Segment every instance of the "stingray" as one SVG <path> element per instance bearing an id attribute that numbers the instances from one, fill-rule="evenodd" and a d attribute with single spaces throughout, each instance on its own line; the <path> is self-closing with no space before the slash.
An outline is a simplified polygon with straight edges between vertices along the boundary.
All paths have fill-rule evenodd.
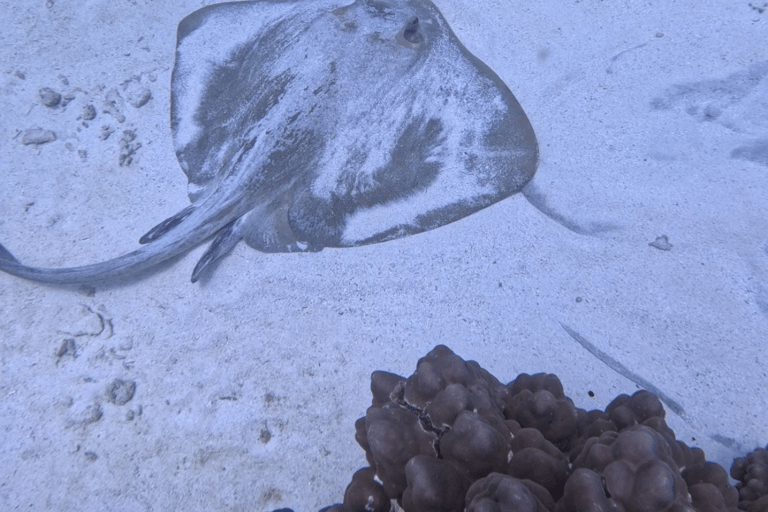
<path id="1" fill-rule="evenodd" d="M 0 270 L 30 280 L 60 284 L 85 283 L 134 275 L 211 239 L 210 245 L 192 272 L 192 283 L 241 240 L 261 252 L 280 253 L 351 247 L 382 242 L 430 230 L 458 220 L 521 191 L 537 171 L 538 145 L 531 123 L 511 91 L 495 73 L 461 44 L 436 6 L 428 0 L 299 0 L 287 1 L 263 0 L 216 4 L 195 11 L 180 22 L 171 85 L 171 125 L 177 158 L 187 177 L 191 205 L 149 230 L 138 242 L 143 245 L 133 252 L 96 264 L 67 268 L 40 268 L 22 264 L 0 244 Z"/>

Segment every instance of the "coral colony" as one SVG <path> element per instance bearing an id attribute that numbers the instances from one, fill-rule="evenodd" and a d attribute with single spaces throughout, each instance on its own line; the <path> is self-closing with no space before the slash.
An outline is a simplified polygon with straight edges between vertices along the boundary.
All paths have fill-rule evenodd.
<path id="1" fill-rule="evenodd" d="M 676 440 L 674 432 L 665 424 L 665 410 L 656 395 L 644 390 L 616 397 L 603 411 L 578 409 L 565 394 L 560 380 L 553 374 L 520 375 L 506 386 L 473 361 L 465 361 L 441 344 L 418 361 L 416 373 L 407 378 L 379 370 L 371 376 L 372 405 L 356 423 L 356 441 L 364 448 L 369 466 L 356 472 L 344 495 L 343 503 L 324 508 L 321 512 L 387 512 L 396 505 L 408 512 L 535 512 L 659 511 L 682 512 L 768 512 L 768 446 L 734 461 L 730 475 L 740 483 L 731 487 L 725 468 L 706 460 L 703 451 Z"/>

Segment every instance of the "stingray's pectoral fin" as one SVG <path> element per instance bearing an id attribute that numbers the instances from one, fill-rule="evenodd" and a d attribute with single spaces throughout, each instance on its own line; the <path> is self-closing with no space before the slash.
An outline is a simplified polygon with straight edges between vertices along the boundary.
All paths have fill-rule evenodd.
<path id="1" fill-rule="evenodd" d="M 218 232 L 207 250 L 195 266 L 191 278 L 191 282 L 195 283 L 211 264 L 223 256 L 228 252 L 243 238 L 239 228 L 239 223 L 240 219 L 235 219 Z"/>
<path id="2" fill-rule="evenodd" d="M 0 245 L 0 260 L 13 263 L 19 264 L 19 262 L 1 243 Z"/>
<path id="3" fill-rule="evenodd" d="M 190 205 L 178 213 L 160 223 L 140 238 L 139 243 L 144 244 L 154 241 L 161 237 L 170 231 L 191 215 L 195 208 L 195 205 Z"/>

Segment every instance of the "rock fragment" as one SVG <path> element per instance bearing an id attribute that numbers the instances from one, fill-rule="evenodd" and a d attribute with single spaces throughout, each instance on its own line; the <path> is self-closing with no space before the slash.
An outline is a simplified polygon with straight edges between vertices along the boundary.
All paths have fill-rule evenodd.
<path id="1" fill-rule="evenodd" d="M 37 128 L 26 129 L 22 137 L 22 143 L 25 145 L 39 145 L 54 141 L 56 140 L 56 134 L 52 131 L 36 127 Z"/>

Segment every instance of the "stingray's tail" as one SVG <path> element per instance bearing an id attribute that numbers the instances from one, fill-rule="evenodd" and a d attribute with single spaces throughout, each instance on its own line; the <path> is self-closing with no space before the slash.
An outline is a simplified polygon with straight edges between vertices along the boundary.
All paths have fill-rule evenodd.
<path id="1" fill-rule="evenodd" d="M 143 248 L 117 258 L 100 263 L 82 266 L 65 268 L 48 268 L 29 266 L 21 263 L 4 247 L 0 245 L 0 271 L 8 273 L 26 279 L 40 282 L 58 284 L 81 284 L 119 277 L 124 274 L 136 272 L 148 267 L 153 263 L 151 258 L 146 257 L 147 249 Z"/>
<path id="2" fill-rule="evenodd" d="M 192 281 L 197 281 L 201 274 L 211 263 L 224 254 L 236 244 L 240 237 L 235 228 L 237 219 L 242 213 L 226 207 L 213 212 L 192 205 L 158 225 L 141 238 L 140 243 L 147 244 L 134 251 L 110 260 L 94 264 L 67 268 L 44 268 L 25 265 L 19 262 L 5 247 L 0 244 L 0 271 L 33 281 L 56 284 L 84 284 L 100 281 L 118 279 L 143 271 L 196 246 L 218 233 L 211 246 L 202 258 L 193 272 Z M 187 229 L 176 229 L 183 225 L 192 226 Z"/>

